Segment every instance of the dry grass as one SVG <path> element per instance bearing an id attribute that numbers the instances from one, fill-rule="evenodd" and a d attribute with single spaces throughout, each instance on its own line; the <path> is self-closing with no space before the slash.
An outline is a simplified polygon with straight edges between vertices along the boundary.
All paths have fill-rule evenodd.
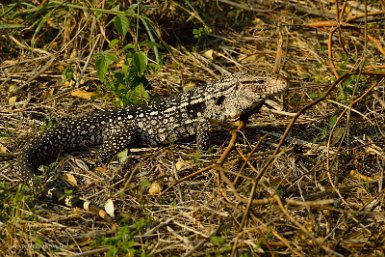
<path id="1" fill-rule="evenodd" d="M 367 6 L 359 1 L 264 1 L 254 0 L 248 1 L 218 0 L 211 3 L 179 4 L 175 1 L 141 1 L 158 8 L 145 10 L 145 15 L 157 23 L 157 33 L 169 46 L 161 52 L 164 62 L 160 71 L 151 78 L 154 95 L 166 95 L 180 91 L 180 85 L 216 78 L 226 73 L 242 71 L 269 74 L 280 65 L 293 84 L 285 95 L 285 112 L 264 112 L 252 118 L 247 130 L 222 166 L 201 173 L 175 185 L 176 181 L 217 161 L 227 144 L 226 135 L 215 139 L 217 148 L 198 157 L 193 144 L 172 145 L 156 149 L 135 149 L 125 166 L 114 162 L 105 167 L 89 170 L 82 162 L 88 157 L 67 158 L 66 169 L 79 179 L 79 193 L 102 206 L 110 198 L 121 217 L 117 231 L 103 221 L 84 211 L 70 209 L 32 197 L 14 174 L 13 162 L 3 162 L 1 167 L 0 252 L 2 256 L 58 256 L 63 255 L 92 256 L 113 254 L 111 245 L 118 249 L 117 255 L 179 256 L 251 256 L 255 255 L 336 256 L 384 256 L 385 218 L 383 207 L 384 127 L 385 87 L 383 82 L 385 53 L 385 3 L 370 1 Z M 0 44 L 2 48 L 0 70 L 0 151 L 16 152 L 44 126 L 46 117 L 57 119 L 70 117 L 99 108 L 111 107 L 110 98 L 102 96 L 92 101 L 71 95 L 74 90 L 95 91 L 98 85 L 93 54 L 105 50 L 112 32 L 108 19 L 98 19 L 91 9 L 59 7 L 59 1 L 45 1 L 58 6 L 39 31 L 32 23 L 40 16 L 27 16 L 38 10 L 25 4 L 11 21 L 7 15 L 0 17 L 4 23 L 29 25 L 21 29 L 2 29 Z M 191 30 L 204 23 L 213 30 L 198 43 L 193 38 Z M 65 67 L 73 67 L 79 82 L 66 83 L 61 76 Z M 162 188 L 160 196 L 149 194 L 149 188 L 156 181 Z M 91 6 L 90 2 L 71 0 L 74 6 Z M 103 8 L 104 1 L 97 1 L 96 8 Z"/>

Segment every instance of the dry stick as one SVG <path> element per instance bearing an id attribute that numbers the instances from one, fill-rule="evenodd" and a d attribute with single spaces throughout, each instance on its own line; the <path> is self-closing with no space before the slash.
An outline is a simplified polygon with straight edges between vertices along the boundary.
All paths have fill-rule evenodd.
<path id="1" fill-rule="evenodd" d="M 244 160 L 244 164 L 248 165 L 256 174 L 259 174 L 258 170 L 256 169 L 250 161 L 250 155 L 246 157 L 239 149 L 236 149 L 237 152 L 240 157 Z M 266 138 L 266 135 L 263 137 Z M 262 140 L 258 141 L 261 142 L 262 142 Z"/>
<path id="2" fill-rule="evenodd" d="M 230 187 L 231 191 L 232 190 L 235 197 L 238 201 L 244 203 L 246 202 L 244 198 L 238 193 L 234 184 L 226 175 L 223 169 L 221 168 L 219 169 L 220 175 L 220 179 L 223 180 L 226 185 Z M 222 195 L 229 203 L 234 203 L 230 201 L 224 191 L 221 191 Z"/>
<path id="3" fill-rule="evenodd" d="M 344 46 L 342 39 L 342 30 L 340 24 L 341 20 L 340 17 L 344 15 L 342 14 L 343 10 L 341 10 L 341 16 L 339 10 L 339 5 L 338 0 L 335 0 L 335 7 L 336 19 L 338 26 L 337 25 L 338 31 L 338 40 L 340 45 L 347 56 L 349 56 Z"/>
<path id="4" fill-rule="evenodd" d="M 326 21 L 322 21 L 309 22 L 304 25 L 313 28 L 334 27 L 335 27 L 339 26 L 343 28 L 349 28 L 358 30 L 360 29 L 358 26 L 343 22 L 338 23 L 337 21 Z"/>
<path id="5" fill-rule="evenodd" d="M 291 246 L 289 241 L 284 237 L 279 234 L 276 230 L 272 230 L 271 232 L 273 236 L 277 238 L 279 240 L 288 248 L 297 256 L 304 256 L 303 254 L 299 252 Z M 299 246 L 295 246 L 298 248 L 299 248 Z"/>
<path id="6" fill-rule="evenodd" d="M 344 1 L 343 5 L 341 9 L 341 12 L 340 17 L 342 17 L 346 14 L 345 13 L 347 6 L 348 1 Z M 336 1 L 337 3 L 339 2 L 337 1 Z"/>
<path id="7" fill-rule="evenodd" d="M 244 215 L 243 215 L 241 223 L 238 229 L 240 233 L 243 229 L 248 219 L 251 208 L 254 201 L 253 200 L 255 193 L 257 184 L 254 179 L 252 188 L 250 192 L 250 196 L 247 201 L 247 204 L 243 198 L 241 199 L 242 201 L 240 202 L 246 203 L 246 209 Z M 251 164 L 249 160 L 251 156 L 264 139 L 268 136 L 264 135 L 259 141 L 257 145 L 253 149 L 251 153 L 246 157 L 237 149 L 238 154 L 245 160 L 244 165 L 240 168 L 243 169 L 246 164 L 257 174 L 259 174 L 256 168 Z M 230 256 L 235 256 L 239 237 L 236 237 L 234 242 L 233 244 L 232 251 Z M 233 190 L 235 194 L 236 195 L 237 195 L 235 188 Z M 233 187 L 232 183 L 230 183 Z"/>
<path id="8" fill-rule="evenodd" d="M 338 38 L 339 44 L 343 51 L 349 59 L 349 54 L 346 48 L 344 43 L 343 42 L 342 32 L 342 28 L 340 24 L 341 20 L 340 16 L 341 17 L 343 17 L 345 12 L 346 6 L 347 1 L 345 1 L 342 8 L 341 9 L 341 14 L 339 13 L 338 0 L 336 0 L 336 6 L 337 4 L 336 11 L 337 18 L 338 24 Z"/>
<path id="9" fill-rule="evenodd" d="M 234 2 L 236 1 L 224 0 L 219 0 L 219 2 L 221 2 L 237 8 L 242 9 L 248 11 L 250 11 L 260 13 L 270 13 L 274 12 L 273 10 L 269 9 L 253 8 L 252 6 L 240 3 Z"/>
<path id="10" fill-rule="evenodd" d="M 239 231 L 241 231 L 247 222 L 252 205 L 254 201 L 254 198 L 257 186 L 259 181 L 262 177 L 262 176 L 270 165 L 279 155 L 275 152 L 274 155 L 262 169 L 260 173 L 258 173 L 254 166 L 249 162 L 247 162 L 250 168 L 258 174 L 256 178 L 252 181 L 253 185 L 250 191 L 250 196 L 248 197 L 248 201 L 246 207 L 245 214 L 243 215 L 241 223 L 239 227 Z M 235 256 L 235 253 L 238 240 L 237 236 L 233 245 L 232 252 L 230 256 Z"/>
<path id="11" fill-rule="evenodd" d="M 383 10 L 379 11 L 375 11 L 367 13 L 361 14 L 357 14 L 359 15 L 350 18 L 345 21 L 349 22 L 353 22 L 359 19 L 364 18 L 371 16 L 374 16 L 381 15 L 385 14 L 385 11 Z"/>
<path id="12" fill-rule="evenodd" d="M 91 58 L 93 55 L 96 47 L 99 42 L 100 38 L 100 34 L 98 34 L 93 45 L 91 50 L 88 56 L 79 76 L 77 80 L 76 81 L 76 86 L 78 86 L 81 82 L 84 76 L 86 70 L 91 59 Z"/>
<path id="13" fill-rule="evenodd" d="M 329 61 L 331 65 L 333 72 L 336 78 L 340 77 L 339 76 L 337 71 L 333 60 L 332 47 L 332 38 L 334 33 L 338 28 L 338 36 L 340 44 L 341 45 L 343 45 L 342 40 L 340 22 L 339 9 L 338 0 L 335 0 L 336 10 L 337 27 L 331 30 L 333 31 L 329 32 L 328 43 L 328 53 Z"/>
<path id="14" fill-rule="evenodd" d="M 235 143 L 237 139 L 237 132 L 244 129 L 246 122 L 242 120 L 240 120 L 237 125 L 238 125 L 237 129 L 230 132 L 232 136 L 229 143 L 227 147 L 218 160 L 214 163 L 208 166 L 197 171 L 182 178 L 175 182 L 171 187 L 172 187 L 180 183 L 200 174 L 206 171 L 214 168 L 215 169 L 222 166 L 226 160 L 228 156 L 233 149 L 235 145 Z M 166 191 L 170 188 L 168 188 L 164 191 Z"/>
<path id="15" fill-rule="evenodd" d="M 283 55 L 284 57 L 283 50 L 283 38 L 282 33 L 279 33 L 279 36 L 277 44 L 277 48 L 275 61 L 272 72 L 274 74 L 279 74 L 279 72 L 282 61 Z"/>
<path id="16" fill-rule="evenodd" d="M 255 145 L 246 158 L 244 163 L 242 164 L 241 168 L 240 168 L 238 173 L 241 174 L 249 161 L 262 142 L 266 139 L 267 135 L 266 133 L 265 135 L 261 137 L 256 145 Z M 236 184 L 239 177 L 239 175 L 238 174 L 234 180 L 234 184 Z M 238 149 L 236 149 L 238 153 L 239 155 L 239 153 Z"/>
<path id="17" fill-rule="evenodd" d="M 339 75 L 337 71 L 333 60 L 332 49 L 332 38 L 334 33 L 338 28 L 337 26 L 335 29 L 334 27 L 330 33 L 329 31 L 328 44 L 328 55 L 330 64 L 333 72 L 336 78 L 339 78 Z"/>
<path id="18" fill-rule="evenodd" d="M 238 126 L 236 130 L 231 131 L 231 135 L 232 135 L 231 139 L 227 147 L 219 159 L 217 160 L 216 165 L 222 166 L 226 160 L 230 153 L 233 149 L 235 145 L 237 138 L 237 133 L 238 131 L 242 131 L 245 127 L 246 123 L 244 120 L 239 120 L 236 125 Z"/>
<path id="19" fill-rule="evenodd" d="M 321 22 L 317 22 L 309 23 L 306 25 L 314 28 L 325 27 L 332 27 L 337 26 L 329 32 L 328 43 L 328 55 L 330 64 L 331 64 L 334 75 L 338 78 L 339 76 L 334 63 L 332 52 L 332 38 L 334 33 L 338 28 L 339 30 L 339 41 L 342 48 L 345 53 L 347 54 L 347 50 L 345 48 L 344 44 L 341 43 L 340 34 L 340 29 L 343 27 L 351 28 L 356 29 L 360 29 L 357 26 L 342 22 L 341 22 L 319 21 Z M 367 34 L 367 30 L 365 30 L 365 38 L 368 38 L 377 48 L 384 56 L 385 54 L 385 50 L 377 39 Z"/>
<path id="20" fill-rule="evenodd" d="M 305 24 L 307 26 L 313 28 L 332 27 L 347 28 L 351 29 L 360 30 L 360 27 L 344 22 L 337 23 L 336 21 L 318 21 L 316 22 L 312 22 Z M 368 34 L 367 36 L 369 40 L 370 41 L 371 41 L 382 55 L 385 55 L 385 49 L 382 47 L 381 42 L 372 36 Z M 329 51 L 329 44 L 331 40 L 332 35 L 337 28 L 334 28 L 334 31 L 330 32 L 329 36 L 328 49 Z M 376 66 L 372 66 L 375 67 L 372 69 L 380 68 L 384 68 L 380 65 Z M 330 59 L 330 54 L 328 51 L 328 56 Z M 369 67 L 371 66 L 366 66 Z"/>
<path id="21" fill-rule="evenodd" d="M 370 41 L 374 44 L 381 53 L 381 54 L 385 56 L 385 50 L 382 46 L 380 41 L 373 37 L 369 35 L 367 35 L 367 36 L 369 40 Z"/>
<path id="22" fill-rule="evenodd" d="M 336 6 L 335 5 L 336 19 L 339 24 L 340 20 L 339 7 L 339 5 L 338 0 L 336 0 L 334 1 Z"/>
<path id="23" fill-rule="evenodd" d="M 199 174 L 200 174 L 205 171 L 209 170 L 213 168 L 217 170 L 222 176 L 231 187 L 236 193 L 235 187 L 225 175 L 223 171 L 222 166 L 233 149 L 234 149 L 237 138 L 237 132 L 243 130 L 246 124 L 247 123 L 243 120 L 239 120 L 237 123 L 238 126 L 236 130 L 231 131 L 232 136 L 229 143 L 227 147 L 219 159 L 214 163 L 189 175 L 182 178 L 175 182 L 172 186 L 173 186 Z M 238 244 L 235 242 L 234 247 Z M 234 194 L 237 195 L 237 193 Z M 239 194 L 238 197 L 240 197 Z M 235 252 L 234 248 L 233 249 Z"/>

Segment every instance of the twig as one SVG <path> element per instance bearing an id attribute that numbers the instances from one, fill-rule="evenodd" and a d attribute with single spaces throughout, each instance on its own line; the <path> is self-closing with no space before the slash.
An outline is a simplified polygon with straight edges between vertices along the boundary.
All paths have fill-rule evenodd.
<path id="1" fill-rule="evenodd" d="M 235 146 L 235 145 L 237 138 L 237 131 L 244 129 L 246 123 L 247 122 L 239 120 L 237 125 L 238 125 L 237 129 L 230 132 L 232 136 L 229 143 L 227 147 L 218 160 L 214 163 L 208 166 L 197 171 L 182 178 L 175 182 L 171 187 L 172 187 L 180 183 L 198 175 L 202 173 L 211 169 L 217 169 L 222 166 L 231 152 Z M 170 188 L 168 188 L 164 191 L 166 191 Z"/>

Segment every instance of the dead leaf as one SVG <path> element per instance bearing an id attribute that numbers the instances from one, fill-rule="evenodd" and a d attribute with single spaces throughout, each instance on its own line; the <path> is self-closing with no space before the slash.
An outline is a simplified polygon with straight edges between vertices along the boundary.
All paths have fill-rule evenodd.
<path id="1" fill-rule="evenodd" d="M 212 49 L 205 51 L 203 54 L 203 56 L 210 60 L 213 60 L 214 59 L 213 55 L 214 51 Z"/>
<path id="2" fill-rule="evenodd" d="M 71 96 L 77 97 L 83 99 L 90 100 L 98 94 L 95 92 L 90 92 L 83 90 L 79 89 L 74 91 L 71 93 Z"/>
<path id="3" fill-rule="evenodd" d="M 183 85 L 183 92 L 186 92 L 195 88 L 196 88 L 196 84 L 192 83 L 187 83 Z"/>
<path id="4" fill-rule="evenodd" d="M 183 168 L 191 164 L 191 161 L 179 160 L 181 161 L 178 161 L 175 165 L 176 170 L 179 171 Z"/>
<path id="5" fill-rule="evenodd" d="M 370 177 L 364 175 L 360 173 L 356 170 L 351 170 L 349 174 L 350 177 L 359 181 L 369 182 L 374 181 L 374 179 Z"/>
<path id="6" fill-rule="evenodd" d="M 63 179 L 73 187 L 76 187 L 77 185 L 77 181 L 75 177 L 71 174 L 66 173 L 66 174 L 63 175 Z"/>
<path id="7" fill-rule="evenodd" d="M 13 96 L 9 98 L 8 101 L 8 105 L 13 106 L 14 106 L 15 102 L 16 104 L 17 97 L 15 96 Z"/>
<path id="8" fill-rule="evenodd" d="M 128 149 L 126 149 L 122 151 L 117 154 L 119 161 L 120 164 L 124 164 L 126 161 L 128 157 Z"/>
<path id="9" fill-rule="evenodd" d="M 265 61 L 265 56 L 264 56 L 261 54 L 252 54 L 244 57 L 243 55 L 242 57 L 238 58 L 238 61 L 241 63 L 255 63 L 259 62 L 260 63 Z"/>
<path id="10" fill-rule="evenodd" d="M 108 199 L 105 204 L 104 207 L 104 208 L 108 215 L 111 215 L 109 216 L 113 217 L 115 216 L 114 214 L 115 210 L 114 206 L 113 201 L 112 199 Z"/>
<path id="11" fill-rule="evenodd" d="M 0 142 L 0 153 L 6 153 L 6 149 L 7 150 Z"/>
<path id="12" fill-rule="evenodd" d="M 159 183 L 157 182 L 153 182 L 150 187 L 149 190 L 149 194 L 152 195 L 158 195 L 160 194 L 162 189 Z"/>

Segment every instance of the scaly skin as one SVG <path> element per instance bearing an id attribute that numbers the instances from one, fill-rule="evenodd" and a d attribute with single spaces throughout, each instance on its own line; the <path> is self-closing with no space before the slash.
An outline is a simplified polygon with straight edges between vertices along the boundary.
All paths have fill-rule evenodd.
<path id="1" fill-rule="evenodd" d="M 233 75 L 175 96 L 152 101 L 142 105 L 130 105 L 122 109 L 114 109 L 67 121 L 49 130 L 40 137 L 27 144 L 18 159 L 18 170 L 29 186 L 49 197 L 69 206 L 75 207 L 88 208 L 89 203 L 75 196 L 63 197 L 63 190 L 62 185 L 53 186 L 51 182 L 43 184 L 39 182 L 41 174 L 38 170 L 38 166 L 53 163 L 60 154 L 82 147 L 99 146 L 98 154 L 102 162 L 106 162 L 115 154 L 126 148 L 138 144 L 156 146 L 195 136 L 199 148 L 204 149 L 209 145 L 211 133 L 216 130 L 215 121 L 222 122 L 234 121 L 242 117 L 246 117 L 258 112 L 265 99 L 281 92 L 287 88 L 288 82 L 281 78 L 252 76 L 239 76 Z"/>

